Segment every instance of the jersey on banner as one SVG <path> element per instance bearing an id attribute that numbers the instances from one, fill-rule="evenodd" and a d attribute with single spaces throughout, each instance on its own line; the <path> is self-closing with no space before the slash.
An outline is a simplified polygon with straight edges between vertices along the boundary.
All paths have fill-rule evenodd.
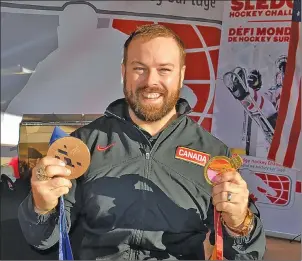
<path id="1" fill-rule="evenodd" d="M 222 3 L 214 0 L 168 1 L 90 1 L 77 3 L 60 1 L 7 1 L 1 3 L 2 7 L 1 11 L 3 22 L 2 67 L 5 74 L 1 74 L 2 84 L 1 110 L 7 114 L 22 116 L 24 114 L 102 114 L 111 101 L 123 97 L 123 92 L 120 66 L 123 52 L 123 45 L 129 34 L 139 26 L 144 24 L 157 23 L 168 26 L 178 33 L 185 43 L 187 56 L 187 69 L 181 95 L 187 99 L 193 109 L 192 118 L 209 130 L 211 129 L 215 80 L 218 58 L 221 29 Z M 10 129 L 5 137 L 5 127 L 1 137 L 2 144 L 9 138 L 11 144 Z M 12 117 L 2 117 L 2 125 L 6 126 L 4 120 Z M 17 144 L 19 138 L 15 136 L 13 144 Z"/>
<path id="2" fill-rule="evenodd" d="M 284 77 L 287 64 L 287 57 L 290 35 L 292 10 L 293 6 L 292 1 L 246 1 L 232 0 L 231 3 L 226 3 L 224 13 L 221 46 L 215 100 L 214 116 L 212 130 L 214 135 L 226 142 L 228 146 L 243 149 L 247 155 L 263 158 L 267 158 L 268 153 L 274 134 L 279 111 Z"/>

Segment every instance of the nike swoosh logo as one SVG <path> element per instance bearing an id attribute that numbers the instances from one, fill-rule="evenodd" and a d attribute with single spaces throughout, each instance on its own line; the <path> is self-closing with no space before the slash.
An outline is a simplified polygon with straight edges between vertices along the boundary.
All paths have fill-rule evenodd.
<path id="1" fill-rule="evenodd" d="M 104 147 L 103 147 L 99 145 L 97 145 L 97 150 L 100 151 L 105 151 L 115 145 L 115 143 L 111 143 L 113 144 L 108 145 Z"/>

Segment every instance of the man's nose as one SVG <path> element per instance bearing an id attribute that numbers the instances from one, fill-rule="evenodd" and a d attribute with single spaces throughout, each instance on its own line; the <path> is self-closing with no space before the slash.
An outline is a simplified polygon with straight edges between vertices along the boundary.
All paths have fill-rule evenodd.
<path id="1" fill-rule="evenodd" d="M 160 78 L 157 70 L 155 69 L 151 69 L 148 71 L 147 80 L 147 85 L 150 86 L 157 86 L 159 84 Z"/>

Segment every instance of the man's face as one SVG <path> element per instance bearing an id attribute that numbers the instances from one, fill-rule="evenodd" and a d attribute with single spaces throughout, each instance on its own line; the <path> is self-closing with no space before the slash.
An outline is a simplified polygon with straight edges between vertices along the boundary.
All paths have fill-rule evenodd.
<path id="1" fill-rule="evenodd" d="M 180 90 L 184 78 L 185 68 L 181 64 L 179 47 L 173 38 L 158 37 L 151 40 L 146 40 L 139 38 L 132 41 L 128 48 L 126 66 L 122 65 L 122 70 L 124 82 L 124 91 L 125 97 L 130 107 L 139 119 L 150 122 L 157 121 L 167 115 L 175 106 L 179 98 Z"/>

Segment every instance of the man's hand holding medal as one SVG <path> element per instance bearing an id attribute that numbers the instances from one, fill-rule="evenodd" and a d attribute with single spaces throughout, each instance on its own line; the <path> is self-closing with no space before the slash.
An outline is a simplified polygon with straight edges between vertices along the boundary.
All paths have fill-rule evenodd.
<path id="1" fill-rule="evenodd" d="M 47 156 L 38 161 L 36 166 L 32 170 L 31 184 L 34 203 L 36 213 L 41 214 L 45 214 L 53 210 L 58 204 L 58 199 L 63 195 L 67 194 L 72 186 L 71 180 L 80 177 L 88 169 L 90 162 L 90 152 L 86 145 L 79 139 L 70 136 L 68 137 L 64 137 L 57 140 L 50 146 L 48 151 Z"/>
<path id="2" fill-rule="evenodd" d="M 70 188 L 72 187 L 72 183 L 68 178 L 72 172 L 67 168 L 65 163 L 59 159 L 47 156 L 47 157 L 42 158 L 32 170 L 31 185 L 33 198 L 35 207 L 35 211 L 39 214 L 45 214 L 53 209 L 57 206 L 59 197 L 68 193 Z"/>
<path id="3" fill-rule="evenodd" d="M 243 236 L 248 235 L 253 228 L 253 213 L 248 209 L 249 195 L 249 191 L 246 183 L 242 178 L 237 169 L 239 169 L 242 164 L 241 156 L 235 155 L 231 158 L 220 156 L 214 157 L 209 161 L 205 167 L 204 174 L 207 181 L 213 186 L 212 195 L 212 202 L 214 206 L 214 219 L 216 244 L 213 252 L 212 259 L 221 260 L 223 259 L 223 238 L 221 224 L 223 224 L 227 231 L 232 236 Z"/>

